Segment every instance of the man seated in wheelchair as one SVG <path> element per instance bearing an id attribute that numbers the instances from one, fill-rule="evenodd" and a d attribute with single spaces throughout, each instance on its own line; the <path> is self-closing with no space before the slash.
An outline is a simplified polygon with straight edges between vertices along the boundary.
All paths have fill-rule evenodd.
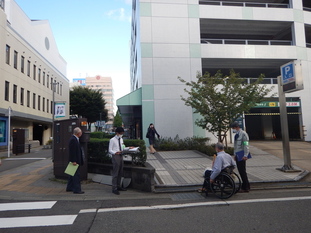
<path id="1" fill-rule="evenodd" d="M 208 170 L 210 169 L 205 170 L 204 175 L 205 180 L 204 181 L 203 187 L 208 187 L 208 183 L 206 182 L 213 183 L 216 177 L 226 168 L 232 169 L 231 170 L 231 171 L 236 167 L 236 163 L 232 157 L 232 156 L 224 152 L 224 146 L 222 143 L 218 142 L 215 146 L 215 149 L 217 153 L 217 157 L 214 160 L 212 166 L 212 170 Z"/>

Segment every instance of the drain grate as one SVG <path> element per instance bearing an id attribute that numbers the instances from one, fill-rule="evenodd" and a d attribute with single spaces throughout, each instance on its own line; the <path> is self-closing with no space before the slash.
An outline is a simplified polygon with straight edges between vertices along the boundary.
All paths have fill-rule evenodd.
<path id="1" fill-rule="evenodd" d="M 175 194 L 171 194 L 170 196 L 173 201 L 182 200 L 197 200 L 204 199 L 204 198 L 201 194 L 197 193 L 179 193 Z"/>

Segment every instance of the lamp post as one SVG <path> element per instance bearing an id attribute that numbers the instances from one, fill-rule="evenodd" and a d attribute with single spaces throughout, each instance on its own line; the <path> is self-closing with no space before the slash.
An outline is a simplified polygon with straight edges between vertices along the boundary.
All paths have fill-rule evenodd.
<path id="1" fill-rule="evenodd" d="M 10 132 L 11 118 L 11 112 L 12 110 L 10 106 L 8 109 L 8 139 L 7 137 L 8 145 L 8 159 L 10 156 L 10 139 L 11 135 Z"/>
<path id="2" fill-rule="evenodd" d="M 52 159 L 54 162 L 54 126 L 55 110 L 55 87 L 57 84 L 55 80 L 54 81 L 52 84 L 51 82 L 52 86 L 52 102 L 53 100 L 52 109 Z"/>

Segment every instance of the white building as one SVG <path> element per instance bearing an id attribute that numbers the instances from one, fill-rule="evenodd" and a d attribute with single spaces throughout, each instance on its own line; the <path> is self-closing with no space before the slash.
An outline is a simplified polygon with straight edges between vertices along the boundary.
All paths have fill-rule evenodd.
<path id="1" fill-rule="evenodd" d="M 10 131 L 12 136 L 12 129 L 25 129 L 25 138 L 31 142 L 34 140 L 44 144 L 48 141 L 51 136 L 53 96 L 52 87 L 55 87 L 54 101 L 66 103 L 66 117 L 69 117 L 69 81 L 66 77 L 66 62 L 60 55 L 49 24 L 48 20 L 30 20 L 27 16 L 14 0 L 0 0 L 0 46 L 3 52 L 0 53 L 0 79 L 1 95 L 0 108 L 1 126 L 5 127 L 5 123 L 7 118 L 8 108 L 12 108 L 11 128 Z M 1 134 L 4 137 L 8 134 Z"/>
<path id="2" fill-rule="evenodd" d="M 119 99 L 117 103 L 126 125 L 136 125 L 138 136 L 143 137 L 150 123 L 154 123 L 159 133 L 163 136 L 175 137 L 178 133 L 180 138 L 195 136 L 207 136 L 216 139 L 208 132 L 198 127 L 194 123 L 197 117 L 191 108 L 186 106 L 180 96 L 185 94 L 184 90 L 185 86 L 176 78 L 179 76 L 187 81 L 195 80 L 197 72 L 205 73 L 207 71 L 213 74 L 220 69 L 225 72 L 232 68 L 246 78 L 257 78 L 261 72 L 266 75 L 265 84 L 277 86 L 277 78 L 280 74 L 280 66 L 292 60 L 301 60 L 304 85 L 304 90 L 287 94 L 290 138 L 311 141 L 311 84 L 311 0 L 305 0 L 190 0 L 133 0 L 132 29 L 131 70 L 131 83 L 132 93 Z M 271 139 L 273 131 L 280 138 L 280 119 L 277 98 L 261 103 L 245 117 L 247 131 L 252 139 Z"/>

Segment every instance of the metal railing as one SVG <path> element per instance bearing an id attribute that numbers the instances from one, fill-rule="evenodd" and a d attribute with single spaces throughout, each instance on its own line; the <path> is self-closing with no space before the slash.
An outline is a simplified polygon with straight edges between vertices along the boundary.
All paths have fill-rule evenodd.
<path id="1" fill-rule="evenodd" d="M 267 77 L 263 78 L 263 80 L 261 84 L 277 84 L 277 78 L 265 78 Z M 259 78 L 245 78 L 245 79 L 248 84 L 256 82 L 258 79 Z"/>
<path id="2" fill-rule="evenodd" d="M 201 43 L 212 44 L 231 44 L 250 45 L 282 45 L 284 46 L 293 45 L 293 43 L 292 41 L 284 40 L 254 40 L 236 39 L 203 39 L 205 38 L 201 39 Z"/>
<path id="3" fill-rule="evenodd" d="M 231 1 L 233 2 L 214 1 L 204 0 L 200 0 L 199 3 L 199 4 L 206 5 L 211 5 L 228 6 L 232 6 L 251 7 L 256 7 L 275 8 L 290 8 L 289 4 L 279 3 L 266 3 L 248 2 L 237 2 Z"/>

